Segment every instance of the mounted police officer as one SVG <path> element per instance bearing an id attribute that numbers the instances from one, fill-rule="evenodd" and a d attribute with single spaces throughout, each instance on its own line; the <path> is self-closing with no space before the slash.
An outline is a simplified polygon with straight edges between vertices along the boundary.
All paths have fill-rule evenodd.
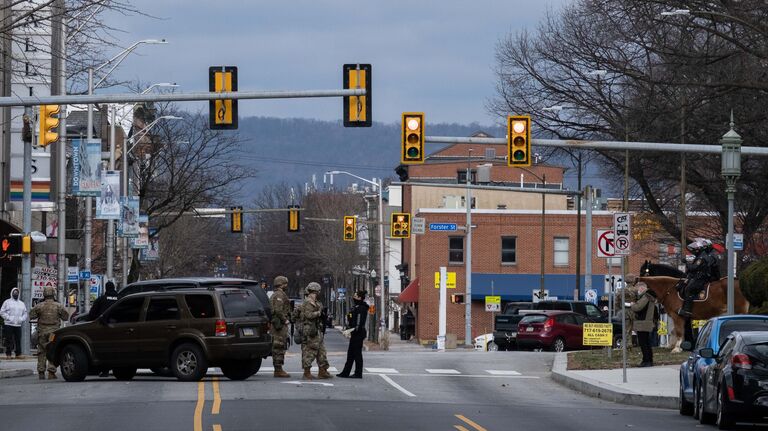
<path id="1" fill-rule="evenodd" d="M 44 300 L 36 305 L 30 312 L 30 319 L 37 319 L 37 335 L 38 361 L 37 368 L 40 379 L 45 379 L 45 372 L 47 367 L 48 375 L 48 379 L 56 379 L 56 368 L 51 364 L 47 362 L 46 354 L 50 335 L 60 327 L 60 322 L 68 319 L 69 315 L 63 306 L 54 301 L 56 291 L 53 287 L 49 286 L 44 288 L 43 294 Z"/>
<path id="2" fill-rule="evenodd" d="M 289 328 L 291 316 L 291 309 L 290 300 L 284 291 L 288 284 L 288 279 L 284 276 L 277 276 L 274 280 L 273 284 L 274 292 L 270 299 L 272 311 L 272 316 L 270 332 L 272 336 L 272 354 L 274 369 L 274 377 L 279 378 L 286 378 L 291 376 L 283 370 L 285 354 L 287 347 L 287 341 L 289 334 Z"/>
<path id="3" fill-rule="evenodd" d="M 300 306 L 298 314 L 303 333 L 302 350 L 302 366 L 304 371 L 303 378 L 310 381 L 314 378 L 311 374 L 310 370 L 313 362 L 317 361 L 319 369 L 317 379 L 329 379 L 333 377 L 328 371 L 329 365 L 327 360 L 322 331 L 324 323 L 321 318 L 323 305 L 317 298 L 322 288 L 317 282 L 310 282 L 305 289 L 306 299 Z"/>
<path id="4" fill-rule="evenodd" d="M 694 299 L 698 296 L 699 292 L 713 279 L 713 275 L 719 276 L 718 262 L 713 250 L 711 241 L 703 238 L 697 238 L 686 247 L 695 256 L 692 262 L 687 264 L 687 282 L 684 292 L 684 298 L 683 307 L 677 312 L 681 317 L 688 318 L 692 317 L 692 308 Z"/>

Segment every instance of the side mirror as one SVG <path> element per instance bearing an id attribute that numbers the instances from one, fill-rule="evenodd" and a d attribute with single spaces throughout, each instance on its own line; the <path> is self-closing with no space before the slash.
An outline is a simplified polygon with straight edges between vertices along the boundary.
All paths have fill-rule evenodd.
<path id="1" fill-rule="evenodd" d="M 707 359 L 711 359 L 715 357 L 713 348 L 703 348 L 699 350 L 699 355 L 703 358 Z"/>
<path id="2" fill-rule="evenodd" d="M 688 351 L 692 351 L 693 344 L 689 341 L 685 341 L 681 343 L 681 349 L 684 350 Z"/>

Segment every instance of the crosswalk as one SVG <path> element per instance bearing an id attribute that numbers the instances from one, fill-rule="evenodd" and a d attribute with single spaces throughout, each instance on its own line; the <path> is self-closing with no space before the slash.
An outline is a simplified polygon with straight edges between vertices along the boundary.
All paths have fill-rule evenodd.
<path id="1" fill-rule="evenodd" d="M 484 370 L 480 373 L 469 373 L 454 369 L 441 369 L 405 370 L 400 370 L 393 368 L 365 367 L 365 372 L 369 374 L 390 375 L 429 376 L 454 376 L 477 377 L 489 377 L 493 376 L 502 377 L 523 377 L 522 373 L 514 370 L 498 370 L 494 369 L 488 370 Z M 264 366 L 259 369 L 259 374 L 274 373 L 274 367 L 268 366 Z M 221 375 L 221 370 L 212 366 L 208 371 L 207 375 Z M 152 371 L 148 369 L 139 369 L 137 374 L 152 374 Z M 337 373 L 340 371 L 335 367 L 329 367 L 328 371 L 331 373 Z M 315 366 L 311 368 L 311 372 L 317 373 L 319 367 Z"/>

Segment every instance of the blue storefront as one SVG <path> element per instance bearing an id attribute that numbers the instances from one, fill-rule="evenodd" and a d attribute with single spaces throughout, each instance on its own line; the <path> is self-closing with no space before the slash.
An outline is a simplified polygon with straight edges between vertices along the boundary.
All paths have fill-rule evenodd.
<path id="1" fill-rule="evenodd" d="M 498 274 L 472 273 L 472 300 L 484 300 L 486 296 L 496 295 L 501 297 L 502 301 L 532 301 L 532 291 L 540 289 L 540 274 Z M 561 299 L 573 300 L 576 278 L 574 274 L 545 274 L 544 280 L 545 288 L 549 290 L 549 296 Z M 602 294 L 604 287 L 604 274 L 592 274 L 592 288 L 597 290 L 598 294 Z M 581 278 L 579 300 L 583 300 L 585 282 L 585 278 L 582 274 Z"/>

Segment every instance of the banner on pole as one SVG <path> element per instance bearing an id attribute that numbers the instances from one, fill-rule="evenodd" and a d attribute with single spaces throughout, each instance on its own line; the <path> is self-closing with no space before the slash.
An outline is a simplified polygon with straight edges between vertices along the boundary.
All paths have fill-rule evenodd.
<path id="1" fill-rule="evenodd" d="M 75 196 L 99 196 L 101 192 L 101 140 L 94 140 L 72 139 L 72 164 L 73 168 L 72 179 L 72 194 Z"/>
<path id="2" fill-rule="evenodd" d="M 145 214 L 139 216 L 139 233 L 137 237 L 130 239 L 130 247 L 133 249 L 144 249 L 149 247 L 148 224 L 148 216 Z"/>
<path id="3" fill-rule="evenodd" d="M 121 204 L 120 219 L 117 230 L 118 236 L 128 238 L 134 238 L 139 236 L 139 197 L 135 196 L 130 196 L 121 198 Z"/>
<path id="4" fill-rule="evenodd" d="M 139 259 L 144 262 L 151 261 L 155 261 L 159 260 L 159 236 L 155 228 L 148 228 L 149 242 L 149 247 L 139 250 Z"/>
<path id="5" fill-rule="evenodd" d="M 96 219 L 105 220 L 120 220 L 120 171 L 102 171 L 101 178 L 101 188 L 100 197 L 97 198 L 96 205 Z"/>

